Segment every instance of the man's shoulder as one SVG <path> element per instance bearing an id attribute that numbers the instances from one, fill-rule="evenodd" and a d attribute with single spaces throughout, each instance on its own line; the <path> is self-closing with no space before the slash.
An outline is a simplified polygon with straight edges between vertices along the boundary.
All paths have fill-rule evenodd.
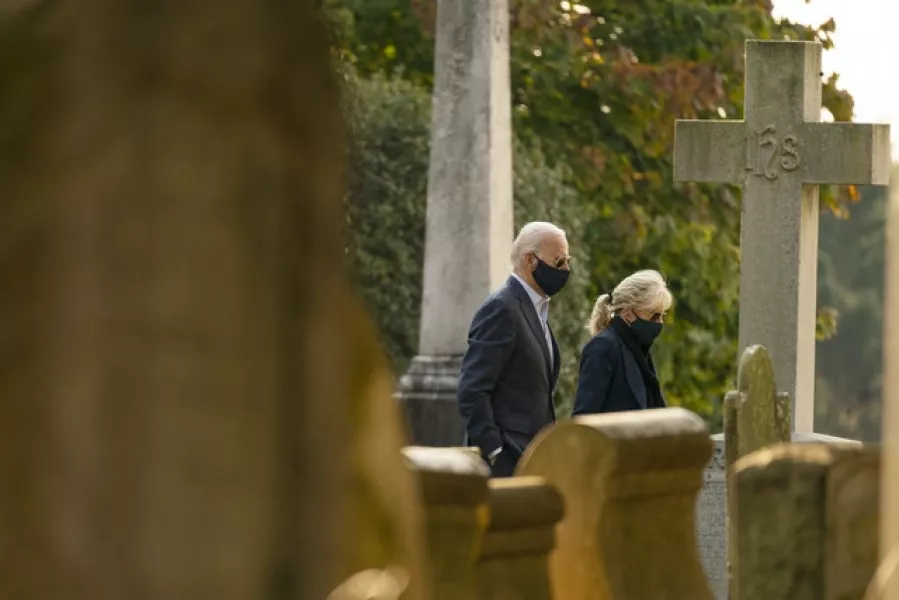
<path id="1" fill-rule="evenodd" d="M 505 282 L 502 286 L 488 296 L 482 306 L 488 306 L 494 309 L 510 310 L 514 308 L 518 302 L 518 298 L 516 292 L 512 286 L 512 280 Z"/>
<path id="2" fill-rule="evenodd" d="M 493 292 L 480 306 L 473 317 L 472 325 L 489 321 L 493 321 L 497 320 L 511 322 L 516 322 L 516 312 L 518 304 L 514 290 L 509 290 L 509 284 L 507 283 L 500 288 Z"/>

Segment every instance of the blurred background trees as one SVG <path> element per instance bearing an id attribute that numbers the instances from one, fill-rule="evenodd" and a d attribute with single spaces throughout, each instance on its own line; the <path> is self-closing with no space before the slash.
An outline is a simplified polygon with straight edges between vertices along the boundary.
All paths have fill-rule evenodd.
<path id="1" fill-rule="evenodd" d="M 743 46 L 746 38 L 817 40 L 830 47 L 833 20 L 812 28 L 774 19 L 765 0 L 675 0 L 583 1 L 511 0 L 511 68 L 515 146 L 515 226 L 534 219 L 552 219 L 568 231 L 576 268 L 571 285 L 554 301 L 552 319 L 563 353 L 563 374 L 557 400 L 561 415 L 570 411 L 581 347 L 588 336 L 583 326 L 596 295 L 611 290 L 622 277 L 640 268 L 658 268 L 668 278 L 677 302 L 655 353 L 669 401 L 701 413 L 720 429 L 720 398 L 734 384 L 738 314 L 739 190 L 730 187 L 672 183 L 672 140 L 675 118 L 742 118 Z M 386 349 L 400 373 L 416 351 L 423 249 L 433 56 L 435 0 L 323 0 L 332 27 L 334 52 L 347 82 L 347 111 L 353 127 L 349 193 L 347 197 L 348 252 L 360 291 L 382 328 Z M 822 189 L 824 211 L 844 217 L 848 209 L 861 211 L 857 219 L 826 218 L 822 225 L 822 257 L 820 337 L 825 340 L 834 333 L 836 311 L 843 313 L 839 324 L 854 329 L 839 346 L 821 341 L 819 374 L 840 370 L 856 354 L 851 345 L 867 339 L 866 374 L 881 370 L 871 331 L 879 328 L 879 290 L 864 286 L 881 277 L 877 244 L 882 244 L 882 195 L 877 208 L 877 190 Z M 839 377 L 819 379 L 819 418 L 858 430 L 836 405 L 850 392 Z M 825 81 L 824 104 L 836 121 L 851 119 L 852 100 L 833 76 Z M 867 261 L 849 281 L 840 271 L 855 261 Z M 829 252 L 831 241 L 835 248 L 853 246 L 852 253 Z M 864 235 L 866 248 L 855 248 Z"/>

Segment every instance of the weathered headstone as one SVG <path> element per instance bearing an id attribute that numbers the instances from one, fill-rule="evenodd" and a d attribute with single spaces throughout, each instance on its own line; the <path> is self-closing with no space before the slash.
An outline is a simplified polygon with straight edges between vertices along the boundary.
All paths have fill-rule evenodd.
<path id="1" fill-rule="evenodd" d="M 738 370 L 738 390 L 728 393 L 725 398 L 724 434 L 712 435 L 714 447 L 713 457 L 705 469 L 705 481 L 698 501 L 697 514 L 697 535 L 702 563 L 716 598 L 723 600 L 728 597 L 728 554 L 734 551 L 733 537 L 728 531 L 729 498 L 727 480 L 730 475 L 729 469 L 738 458 L 770 445 L 791 441 L 795 443 L 822 443 L 840 446 L 859 447 L 859 442 L 816 433 L 789 433 L 789 417 L 790 403 L 787 394 L 777 394 L 771 362 L 764 347 L 752 346 L 743 353 Z"/>
<path id="2" fill-rule="evenodd" d="M 732 517 L 736 534 L 736 559 L 732 565 L 733 586 L 730 600 L 860 600 L 877 566 L 877 540 L 879 505 L 879 454 L 877 450 L 816 444 L 784 444 L 759 451 L 736 461 L 730 489 L 735 492 Z"/>
<path id="3" fill-rule="evenodd" d="M 429 560 L 427 570 L 428 600 L 476 600 L 477 592 L 474 557 L 481 532 L 487 523 L 489 469 L 479 456 L 465 449 L 454 448 L 407 447 L 402 450 L 410 467 L 417 473 L 421 489 L 421 498 L 424 506 L 425 526 Z"/>
<path id="4" fill-rule="evenodd" d="M 899 313 L 896 308 L 899 304 L 899 167 L 894 168 L 887 220 L 886 293 L 884 314 L 885 324 L 884 338 L 883 401 L 882 433 L 883 467 L 881 478 L 883 485 L 882 505 L 883 509 L 880 543 L 880 556 L 883 561 L 893 560 L 899 565 Z M 899 600 L 899 566 L 893 577 L 884 576 L 878 593 L 886 600 Z"/>
<path id="5" fill-rule="evenodd" d="M 785 395 L 777 395 L 771 360 L 762 346 L 751 346 L 744 351 L 738 367 L 737 379 L 738 389 L 726 395 L 724 405 L 724 435 L 712 436 L 714 445 L 713 457 L 705 471 L 705 480 L 697 509 L 697 535 L 703 567 L 716 598 L 720 600 L 727 598 L 727 564 L 733 551 L 732 536 L 728 529 L 728 515 L 727 477 L 730 466 L 740 457 L 766 446 L 789 441 L 789 399 Z"/>
<path id="6" fill-rule="evenodd" d="M 726 460 L 728 468 L 738 459 L 767 446 L 790 441 L 790 412 L 789 395 L 777 394 L 773 366 L 767 350 L 759 345 L 752 345 L 744 351 L 738 367 L 737 390 L 725 396 L 724 409 Z"/>
<path id="7" fill-rule="evenodd" d="M 487 524 L 487 480 L 490 476 L 490 470 L 477 454 L 463 448 L 432 448 L 409 446 L 402 450 L 410 466 L 418 475 L 425 518 L 425 529 L 428 547 L 427 579 L 429 600 L 473 600 L 477 597 L 474 558 L 481 533 Z"/>
<path id="8" fill-rule="evenodd" d="M 507 0 L 455 0 L 451 2 L 438 2 L 432 132 L 430 154 L 423 292 L 419 352 L 400 382 L 400 395 L 415 444 L 449 446 L 461 443 L 463 435 L 456 399 L 461 360 L 467 346 L 467 334 L 472 316 L 488 295 L 500 286 L 508 274 L 513 227 L 512 214 L 511 104 L 509 72 L 509 9 Z"/>
<path id="9" fill-rule="evenodd" d="M 739 183 L 743 187 L 741 253 L 739 346 L 741 351 L 753 344 L 763 344 L 773 356 L 777 384 L 794 399 L 794 431 L 814 431 L 814 374 L 818 223 L 818 184 L 886 184 L 889 176 L 890 157 L 889 126 L 842 123 L 819 123 L 821 108 L 821 44 L 812 42 L 760 41 L 746 41 L 745 98 L 745 121 L 680 120 L 676 124 L 674 167 L 676 181 Z"/>
<path id="10" fill-rule="evenodd" d="M 848 600 L 861 598 L 878 565 L 879 507 L 880 483 L 879 474 L 881 457 L 879 450 L 858 448 L 851 451 L 837 448 L 837 459 L 829 471 L 826 484 L 825 528 L 826 534 L 824 579 L 825 593 L 821 600 Z"/>
<path id="11" fill-rule="evenodd" d="M 175 3 L 86 1 L 0 3 L 0 399 L 0 597 L 67 600 L 321 598 L 356 571 L 387 568 L 418 586 L 417 508 L 412 478 L 402 466 L 399 416 L 390 396 L 392 381 L 370 324 L 349 295 L 343 265 L 341 172 L 344 159 L 339 101 L 325 33 L 310 2 L 237 0 Z M 404 598 L 421 598 L 409 587 Z"/>
<path id="12" fill-rule="evenodd" d="M 737 391 L 727 393 L 724 403 L 725 452 L 726 464 L 725 481 L 730 477 L 733 464 L 740 458 L 765 447 L 790 441 L 790 399 L 788 394 L 777 394 L 773 366 L 766 349 L 758 344 L 744 350 L 738 369 Z M 734 533 L 731 520 L 724 518 L 727 527 L 725 544 L 727 548 L 728 564 L 734 564 L 736 547 Z M 733 510 L 733 498 L 728 495 L 725 488 L 726 505 L 730 515 Z M 730 596 L 734 596 L 735 592 L 731 590 Z"/>
<path id="13" fill-rule="evenodd" d="M 540 475 L 560 490 L 565 503 L 565 515 L 557 531 L 557 548 L 549 561 L 555 598 L 618 600 L 657 598 L 709 600 L 713 597 L 703 573 L 696 546 L 694 511 L 704 468 L 711 455 L 711 443 L 703 420 L 682 408 L 669 408 L 578 417 L 542 432 L 525 453 L 516 471 L 523 475 Z"/>
<path id="14" fill-rule="evenodd" d="M 541 477 L 522 476 L 513 478 L 493 479 L 489 482 L 489 523 L 483 534 L 477 558 L 477 575 L 480 600 L 553 600 L 552 589 L 549 578 L 549 556 L 555 547 L 555 527 L 564 514 L 563 501 L 558 491 Z"/>
<path id="15" fill-rule="evenodd" d="M 696 515 L 696 535 L 699 554 L 702 566 L 716 600 L 727 600 L 727 551 L 728 550 L 726 476 L 725 442 L 722 433 L 711 436 L 713 447 L 712 459 L 707 463 L 703 473 L 704 481 L 697 500 Z"/>

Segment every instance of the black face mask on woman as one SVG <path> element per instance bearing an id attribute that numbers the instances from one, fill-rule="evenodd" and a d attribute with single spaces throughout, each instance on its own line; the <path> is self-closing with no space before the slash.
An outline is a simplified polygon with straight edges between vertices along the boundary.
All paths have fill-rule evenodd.
<path id="1" fill-rule="evenodd" d="M 638 316 L 630 325 L 633 332 L 639 342 L 645 347 L 650 347 L 662 331 L 663 323 L 659 322 L 648 321 Z"/>
<path id="2" fill-rule="evenodd" d="M 533 273 L 534 279 L 537 284 L 548 296 L 552 296 L 564 288 L 568 281 L 570 275 L 570 271 L 556 268 L 549 265 L 537 257 L 538 262 L 536 268 Z"/>

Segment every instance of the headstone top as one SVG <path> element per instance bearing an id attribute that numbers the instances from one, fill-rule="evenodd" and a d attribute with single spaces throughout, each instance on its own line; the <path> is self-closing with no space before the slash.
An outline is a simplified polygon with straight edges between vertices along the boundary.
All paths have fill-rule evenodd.
<path id="1" fill-rule="evenodd" d="M 477 452 L 465 447 L 442 448 L 421 446 L 405 446 L 402 451 L 405 457 L 418 471 L 462 475 L 489 476 L 489 470 Z"/>
<path id="2" fill-rule="evenodd" d="M 741 358 L 737 374 L 738 391 L 727 395 L 725 399 L 725 428 L 731 438 L 725 441 L 732 448 L 728 462 L 731 463 L 738 458 L 765 447 L 790 440 L 789 402 L 787 396 L 779 396 L 776 392 L 773 366 L 767 350 L 759 345 L 753 345 L 746 349 Z"/>
<path id="3" fill-rule="evenodd" d="M 416 447 L 404 447 L 402 451 L 409 468 L 415 471 L 420 481 L 422 498 L 426 506 L 456 506 L 473 507 L 486 502 L 487 496 L 487 481 L 489 477 L 489 470 L 484 462 L 468 449 L 458 448 Z"/>
<path id="4" fill-rule="evenodd" d="M 685 409 L 676 407 L 672 408 L 581 416 L 556 426 L 537 439 L 525 453 L 525 457 L 541 443 L 560 444 L 571 446 L 573 452 L 601 456 L 610 470 L 631 472 L 650 471 L 694 463 L 698 456 L 706 456 L 699 462 L 704 463 L 711 451 L 711 444 L 704 421 L 697 415 Z M 607 448 L 612 454 L 605 454 L 598 449 Z M 647 444 L 646 439 L 653 439 L 652 444 Z"/>
<path id="5" fill-rule="evenodd" d="M 739 459 L 734 466 L 735 473 L 763 471 L 774 465 L 784 462 L 801 462 L 808 465 L 829 465 L 833 460 L 833 451 L 831 447 L 823 444 L 797 444 L 783 443 L 759 450 Z"/>
<path id="6" fill-rule="evenodd" d="M 490 510 L 490 530 L 515 529 L 551 525 L 561 520 L 564 512 L 563 500 L 557 489 L 540 476 L 519 476 L 512 478 L 493 479 L 489 482 L 490 494 L 489 500 Z"/>

